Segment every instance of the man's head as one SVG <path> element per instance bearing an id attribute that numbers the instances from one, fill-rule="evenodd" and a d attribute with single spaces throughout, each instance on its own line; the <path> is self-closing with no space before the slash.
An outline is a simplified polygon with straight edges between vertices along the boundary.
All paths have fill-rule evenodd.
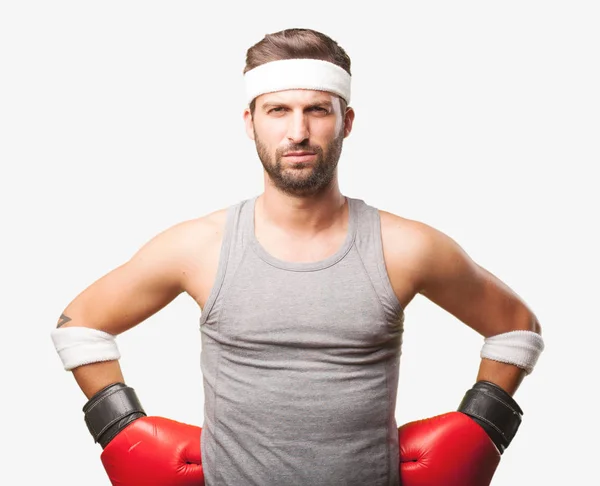
<path id="1" fill-rule="evenodd" d="M 350 86 L 350 59 L 344 50 L 333 40 L 324 34 L 308 29 L 289 29 L 273 34 L 269 34 L 248 50 L 244 72 L 251 99 L 244 113 L 247 134 L 255 141 L 259 157 L 270 179 L 277 188 L 286 193 L 301 196 L 316 194 L 328 186 L 335 176 L 344 138 L 350 134 L 354 113 L 348 106 Z"/>

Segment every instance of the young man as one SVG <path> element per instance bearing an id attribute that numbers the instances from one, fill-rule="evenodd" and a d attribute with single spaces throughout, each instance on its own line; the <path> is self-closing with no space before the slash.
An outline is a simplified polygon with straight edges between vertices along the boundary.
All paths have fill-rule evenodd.
<path id="1" fill-rule="evenodd" d="M 199 218 L 177 224 L 153 238 L 127 262 L 96 281 L 67 305 L 52 336 L 65 368 L 72 371 L 86 398 L 85 419 L 92 436 L 103 446 L 102 461 L 113 484 L 246 485 L 410 485 L 481 486 L 489 483 L 502 453 L 516 433 L 523 413 L 512 397 L 525 375 L 531 372 L 543 348 L 539 322 L 524 302 L 508 287 L 476 263 L 452 239 L 432 227 L 376 208 L 341 193 L 336 174 L 344 139 L 350 135 L 355 114 L 350 105 L 351 59 L 333 39 L 309 29 L 290 29 L 267 36 L 248 50 L 245 77 L 249 106 L 243 111 L 247 135 L 254 140 L 264 169 L 264 193 Z M 202 357 L 205 403 L 205 424 L 201 429 L 156 417 L 147 417 L 133 389 L 124 384 L 115 337 L 155 314 L 183 291 L 191 296 L 201 308 Z M 477 381 L 454 412 L 397 428 L 395 411 L 404 309 L 419 292 L 485 337 Z"/>

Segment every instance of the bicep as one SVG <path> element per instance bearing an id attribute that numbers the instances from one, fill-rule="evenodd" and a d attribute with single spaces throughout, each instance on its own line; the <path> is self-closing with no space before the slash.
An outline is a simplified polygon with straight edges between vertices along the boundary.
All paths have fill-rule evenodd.
<path id="1" fill-rule="evenodd" d="M 426 257 L 424 261 L 420 293 L 481 334 L 486 337 L 517 329 L 531 330 L 535 323 L 535 318 L 522 299 L 507 285 L 498 278 L 475 262 L 456 242 L 446 235 L 435 230 L 431 230 L 426 246 Z"/>
<path id="2" fill-rule="evenodd" d="M 79 294 L 67 307 L 62 314 L 71 320 L 64 326 L 75 326 L 90 327 L 117 335 L 137 325 L 160 310 L 177 297 L 182 291 L 182 266 L 183 254 L 177 250 L 177 235 L 166 232 L 157 236 L 144 245 L 130 260 L 114 269 L 93 283 Z"/>

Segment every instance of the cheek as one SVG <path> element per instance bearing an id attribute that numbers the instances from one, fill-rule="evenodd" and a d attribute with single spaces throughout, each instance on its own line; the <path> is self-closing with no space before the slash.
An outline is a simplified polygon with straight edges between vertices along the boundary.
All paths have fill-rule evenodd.
<path id="1" fill-rule="evenodd" d="M 330 144 L 334 139 L 338 138 L 343 131 L 343 119 L 339 116 L 334 119 L 325 119 L 317 120 L 311 130 L 312 139 L 320 145 L 322 146 Z"/>
<path id="2" fill-rule="evenodd" d="M 280 123 L 276 120 L 267 120 L 255 126 L 257 135 L 265 146 L 277 146 L 283 143 L 286 138 L 286 128 L 284 124 Z"/>

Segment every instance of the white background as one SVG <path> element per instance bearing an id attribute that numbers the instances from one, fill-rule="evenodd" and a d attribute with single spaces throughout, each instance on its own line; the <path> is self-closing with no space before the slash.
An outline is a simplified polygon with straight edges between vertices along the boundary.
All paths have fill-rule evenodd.
<path id="1" fill-rule="evenodd" d="M 383 209 L 430 224 L 455 238 L 476 261 L 497 275 L 521 295 L 541 319 L 547 349 L 515 396 L 526 413 L 521 429 L 500 463 L 493 485 L 558 484 L 591 485 L 597 476 L 599 424 L 597 419 L 598 347 L 598 183 L 600 111 L 600 17 L 597 1 L 515 1 L 323 2 L 259 2 L 41 1 L 12 0 L 0 5 L 0 189 L 2 224 L 0 261 L 3 300 L 2 379 L 3 451 L 0 484 L 108 485 L 95 445 L 83 422 L 84 397 L 54 351 L 49 335 L 64 307 L 86 286 L 127 259 L 152 236 L 175 223 L 211 212 L 262 191 L 262 171 L 252 143 L 244 134 L 241 115 L 244 103 L 242 72 L 247 48 L 267 33 L 291 27 L 308 27 L 323 31 L 341 43 L 352 58 L 355 129 L 344 145 L 339 174 L 342 191 Z M 201 425 L 203 401 L 199 356 L 198 308 L 184 295 L 159 313 L 119 338 L 124 376 L 138 393 L 148 413 Z M 427 300 L 417 298 L 408 309 L 397 412 L 398 424 L 456 409 L 465 390 L 475 381 L 482 338 Z"/>

